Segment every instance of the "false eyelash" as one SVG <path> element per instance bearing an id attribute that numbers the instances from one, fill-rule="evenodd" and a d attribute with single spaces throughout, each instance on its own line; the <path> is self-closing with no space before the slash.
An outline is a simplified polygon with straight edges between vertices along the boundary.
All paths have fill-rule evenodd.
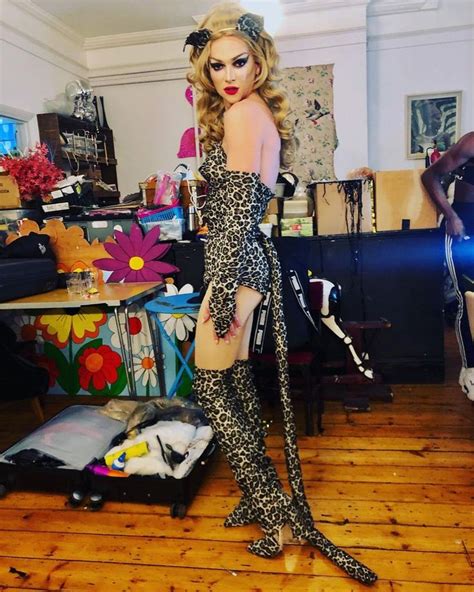
<path id="1" fill-rule="evenodd" d="M 241 67 L 245 66 L 248 61 L 248 57 L 244 58 L 241 58 L 237 60 L 233 63 L 234 66 Z M 215 71 L 219 71 L 223 65 L 224 64 L 216 63 L 210 63 L 210 67 Z M 240 65 L 237 64 L 241 63 L 240 64 Z"/>

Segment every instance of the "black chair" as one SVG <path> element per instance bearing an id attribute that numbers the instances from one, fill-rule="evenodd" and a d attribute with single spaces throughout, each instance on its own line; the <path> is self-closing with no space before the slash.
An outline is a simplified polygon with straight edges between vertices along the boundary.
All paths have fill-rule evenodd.
<path id="1" fill-rule="evenodd" d="M 30 399 L 33 411 L 40 422 L 44 422 L 45 418 L 40 398 L 48 392 L 49 378 L 48 371 L 36 365 L 18 353 L 19 349 L 14 332 L 6 324 L 0 323 L 0 402 L 6 401 Z"/>
<path id="2" fill-rule="evenodd" d="M 288 352 L 288 360 L 292 387 L 298 378 L 304 402 L 305 416 L 305 434 L 311 436 L 315 434 L 314 423 L 314 412 L 316 403 L 317 433 L 322 434 L 323 430 L 322 419 L 324 411 L 324 401 L 322 397 L 320 359 L 320 347 L 318 335 L 312 330 L 307 345 L 300 349 Z M 319 317 L 322 304 L 322 287 L 321 283 L 313 281 L 309 283 L 308 300 L 310 311 L 316 324 L 319 324 Z M 268 375 L 269 368 L 275 368 L 276 360 L 274 353 L 253 353 L 252 358 L 257 374 Z"/>

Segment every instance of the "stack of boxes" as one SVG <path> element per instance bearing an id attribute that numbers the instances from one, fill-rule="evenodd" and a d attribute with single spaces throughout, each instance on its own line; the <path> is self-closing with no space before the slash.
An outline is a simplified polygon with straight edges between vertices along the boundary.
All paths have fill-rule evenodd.
<path id="1" fill-rule="evenodd" d="M 421 182 L 422 169 L 410 169 L 408 170 L 380 171 L 374 174 L 373 178 L 365 178 L 346 180 L 317 181 L 310 184 L 305 188 L 299 185 L 292 198 L 275 197 L 270 201 L 265 221 L 273 223 L 273 236 L 321 236 L 347 234 L 354 231 L 354 228 L 363 233 L 404 230 L 437 228 L 438 224 L 438 213 Z M 360 203 L 349 203 L 355 198 L 360 199 Z"/>

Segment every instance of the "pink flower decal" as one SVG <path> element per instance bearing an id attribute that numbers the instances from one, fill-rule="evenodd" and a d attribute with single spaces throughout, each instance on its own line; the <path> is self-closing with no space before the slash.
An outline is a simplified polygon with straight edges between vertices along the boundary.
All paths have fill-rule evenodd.
<path id="1" fill-rule="evenodd" d="M 154 282 L 163 281 L 163 276 L 178 272 L 179 268 L 168 263 L 156 260 L 165 255 L 172 246 L 168 243 L 158 243 L 160 231 L 159 226 L 153 227 L 144 237 L 138 225 L 132 224 L 129 236 L 120 231 L 115 231 L 116 242 L 105 242 L 104 247 L 111 257 L 96 260 L 92 263 L 101 270 L 113 271 L 106 283 L 119 282 Z"/>

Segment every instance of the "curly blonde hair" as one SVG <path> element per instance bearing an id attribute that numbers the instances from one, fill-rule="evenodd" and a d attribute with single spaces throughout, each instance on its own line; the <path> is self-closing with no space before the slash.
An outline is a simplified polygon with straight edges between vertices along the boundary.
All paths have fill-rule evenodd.
<path id="1" fill-rule="evenodd" d="M 212 33 L 211 39 L 203 49 L 193 47 L 190 53 L 190 60 L 193 70 L 187 74 L 187 79 L 197 91 L 197 113 L 200 130 L 200 139 L 205 151 L 209 152 L 213 145 L 222 141 L 224 134 L 223 118 L 224 112 L 224 102 L 217 92 L 211 78 L 209 62 L 211 42 L 225 36 L 234 36 L 243 40 L 247 45 L 251 54 L 260 66 L 260 72 L 255 81 L 254 89 L 266 103 L 272 112 L 276 126 L 282 142 L 280 157 L 283 166 L 287 166 L 292 162 L 294 149 L 293 127 L 288 118 L 290 107 L 286 93 L 277 85 L 281 79 L 278 67 L 279 58 L 272 38 L 265 30 L 260 33 L 257 40 L 253 41 L 247 34 L 235 29 L 239 17 L 246 12 L 237 2 L 227 2 L 215 6 L 199 25 L 199 29 L 208 28 Z"/>

